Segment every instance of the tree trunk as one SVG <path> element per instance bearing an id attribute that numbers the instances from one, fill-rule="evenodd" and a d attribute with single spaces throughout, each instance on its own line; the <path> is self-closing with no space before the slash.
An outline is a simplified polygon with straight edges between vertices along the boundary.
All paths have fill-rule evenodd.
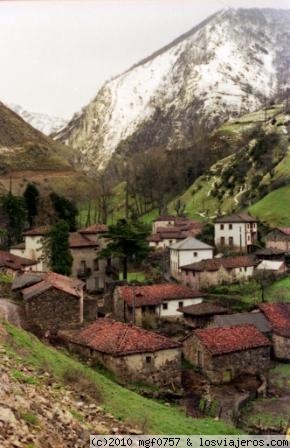
<path id="1" fill-rule="evenodd" d="M 123 280 L 127 280 L 127 257 L 125 256 L 123 260 Z"/>

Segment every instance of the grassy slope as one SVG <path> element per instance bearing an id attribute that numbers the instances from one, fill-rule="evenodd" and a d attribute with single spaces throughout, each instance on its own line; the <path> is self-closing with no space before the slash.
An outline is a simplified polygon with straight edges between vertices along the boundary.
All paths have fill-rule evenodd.
<path id="1" fill-rule="evenodd" d="M 73 150 L 56 142 L 35 129 L 7 107 L 0 103 L 0 194 L 9 190 L 11 177 L 12 183 L 12 190 L 14 194 L 21 194 L 25 188 L 28 182 L 33 182 L 41 190 L 53 191 L 73 197 L 79 192 L 85 194 L 88 190 L 88 182 L 85 176 L 74 169 L 71 161 L 73 158 Z"/>
<path id="2" fill-rule="evenodd" d="M 227 213 L 239 207 L 239 186 L 234 192 L 230 190 L 220 199 L 212 194 L 216 181 L 220 182 L 220 174 L 226 168 L 231 166 L 235 161 L 236 156 L 232 155 L 223 159 L 211 167 L 208 172 L 196 180 L 192 186 L 187 189 L 179 198 L 182 203 L 186 204 L 186 213 L 191 217 L 202 220 L 206 218 L 214 218 L 218 212 Z M 248 209 L 260 219 L 274 225 L 290 225 L 290 207 L 287 195 L 290 190 L 289 186 L 278 189 L 268 194 L 262 199 Z M 259 126 L 264 120 L 264 111 L 260 111 L 243 116 L 233 122 L 224 123 L 216 132 L 217 135 L 221 135 L 234 145 L 238 145 L 242 138 L 249 130 L 253 130 Z M 268 122 L 265 127 L 266 132 L 274 130 L 280 134 L 280 138 L 281 144 L 288 146 L 288 152 L 281 162 L 276 165 L 271 182 L 276 181 L 286 177 L 290 177 L 290 150 L 288 140 L 288 135 L 285 135 L 285 127 L 276 125 L 282 123 L 288 119 L 281 111 L 281 107 L 279 105 L 267 110 L 268 119 L 275 116 L 277 123 L 274 127 Z M 254 167 L 247 172 L 245 184 L 250 188 L 251 183 L 258 173 Z M 262 176 L 260 184 L 267 184 L 270 180 L 269 173 L 265 172 L 261 172 Z M 169 206 L 169 210 L 173 211 L 175 199 Z"/>
<path id="3" fill-rule="evenodd" d="M 273 226 L 290 226 L 290 185 L 274 190 L 263 198 L 255 204 L 249 208 L 250 212 L 259 219 L 265 221 L 269 223 Z"/>
<path id="4" fill-rule="evenodd" d="M 194 419 L 187 417 L 181 409 L 171 406 L 167 406 L 156 401 L 144 398 L 135 393 L 120 386 L 110 380 L 95 370 L 84 365 L 63 353 L 45 345 L 32 335 L 11 325 L 6 325 L 11 338 L 10 343 L 10 349 L 15 351 L 20 354 L 23 363 L 32 365 L 38 368 L 44 368 L 52 372 L 58 381 L 62 380 L 68 371 L 74 371 L 76 374 L 76 378 L 84 376 L 90 379 L 101 392 L 102 398 L 102 404 L 105 410 L 121 420 L 128 421 L 146 429 L 146 432 L 153 434 L 237 434 L 238 430 L 224 423 L 209 418 L 201 419 Z"/>

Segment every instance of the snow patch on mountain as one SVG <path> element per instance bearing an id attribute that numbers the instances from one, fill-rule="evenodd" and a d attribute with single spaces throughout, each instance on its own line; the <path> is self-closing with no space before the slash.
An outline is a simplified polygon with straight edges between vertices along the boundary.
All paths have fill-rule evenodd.
<path id="1" fill-rule="evenodd" d="M 59 117 L 53 116 L 43 113 L 27 112 L 22 106 L 12 103 L 6 103 L 7 107 L 8 107 L 24 119 L 28 123 L 36 129 L 42 132 L 43 134 L 48 135 L 61 130 L 66 125 L 68 120 Z"/>
<path id="2" fill-rule="evenodd" d="M 150 148 L 184 148 L 190 146 L 194 140 L 196 131 L 203 123 L 210 130 L 220 123 L 246 112 L 257 110 L 274 98 L 283 82 L 281 74 L 289 69 L 290 49 L 290 12 L 266 9 L 230 9 L 221 11 L 174 42 L 120 75 L 105 83 L 93 101 L 83 109 L 82 113 L 71 120 L 65 128 L 56 135 L 57 139 L 80 150 L 84 167 L 103 169 L 116 151 L 145 151 Z"/>

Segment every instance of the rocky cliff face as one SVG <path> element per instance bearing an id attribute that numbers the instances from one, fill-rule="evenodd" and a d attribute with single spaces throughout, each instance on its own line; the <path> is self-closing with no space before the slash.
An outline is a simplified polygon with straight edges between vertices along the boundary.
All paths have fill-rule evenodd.
<path id="1" fill-rule="evenodd" d="M 115 152 L 145 151 L 150 148 L 178 149 L 190 146 L 198 134 L 201 125 L 210 130 L 217 124 L 246 112 L 256 110 L 275 97 L 284 89 L 289 70 L 290 50 L 290 11 L 264 9 L 229 9 L 217 13 L 167 46 L 105 84 L 98 93 L 95 99 L 70 121 L 66 127 L 55 137 L 81 151 L 83 166 L 104 168 Z"/>

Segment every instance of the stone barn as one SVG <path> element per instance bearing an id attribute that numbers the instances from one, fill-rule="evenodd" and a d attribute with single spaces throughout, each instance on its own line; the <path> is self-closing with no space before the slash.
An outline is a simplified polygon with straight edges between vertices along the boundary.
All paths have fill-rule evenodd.
<path id="1" fill-rule="evenodd" d="M 87 327 L 79 331 L 63 331 L 59 333 L 60 338 L 63 340 L 70 350 L 76 352 L 86 359 L 90 361 L 91 364 L 100 363 L 110 371 L 123 383 L 144 383 L 158 385 L 160 388 L 176 390 L 180 388 L 181 384 L 181 347 L 179 343 L 175 342 L 168 338 L 132 325 L 104 318 L 100 318 Z"/>
<path id="2" fill-rule="evenodd" d="M 275 358 L 282 360 L 289 361 L 290 359 L 290 303 L 265 303 L 260 305 L 260 309 L 264 314 L 270 325 L 272 330 L 273 351 Z"/>
<path id="3" fill-rule="evenodd" d="M 24 300 L 26 319 L 29 325 L 37 331 L 41 333 L 55 333 L 61 328 L 68 328 L 83 323 L 84 307 L 84 284 L 82 281 L 51 272 L 47 272 L 40 275 L 31 274 L 20 276 L 12 283 L 12 291 L 18 291 Z"/>
<path id="4" fill-rule="evenodd" d="M 244 375 L 260 375 L 267 376 L 268 369 L 270 368 L 270 351 L 271 343 L 254 325 L 241 325 L 241 326 L 218 328 L 212 328 L 196 330 L 186 337 L 183 342 L 183 352 L 185 359 L 195 366 L 214 384 L 220 384 L 229 382 L 235 378 Z"/>
<path id="5" fill-rule="evenodd" d="M 186 324 L 193 328 L 203 328 L 209 325 L 213 320 L 216 315 L 225 314 L 229 311 L 221 306 L 207 302 L 203 302 L 203 303 L 185 306 L 178 309 L 183 314 L 183 318 Z"/>

